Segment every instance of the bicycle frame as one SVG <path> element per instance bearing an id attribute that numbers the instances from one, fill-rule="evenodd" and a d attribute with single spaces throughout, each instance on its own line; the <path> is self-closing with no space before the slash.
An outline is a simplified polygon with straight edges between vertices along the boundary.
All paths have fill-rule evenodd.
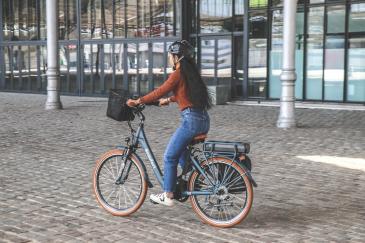
<path id="1" fill-rule="evenodd" d="M 133 153 L 139 148 L 139 144 L 142 147 L 151 165 L 153 171 L 161 187 L 163 188 L 163 175 L 149 144 L 146 135 L 144 131 L 144 115 L 140 112 L 136 113 L 140 116 L 140 122 L 137 131 L 133 130 L 130 124 L 129 125 L 132 131 L 132 139 L 131 143 L 127 148 L 127 155 L 125 160 Z M 182 192 L 182 196 L 199 195 L 212 195 L 215 193 L 216 189 L 212 182 L 207 175 L 200 165 L 199 161 L 195 157 L 190 154 L 190 158 L 192 162 L 193 167 L 197 170 L 206 178 L 210 181 L 213 190 L 209 191 L 186 191 Z M 123 178 L 124 171 L 124 167 L 119 176 L 117 180 L 121 184 L 128 176 L 130 165 L 126 173 Z M 141 162 L 144 167 L 144 163 L 141 159 Z"/>

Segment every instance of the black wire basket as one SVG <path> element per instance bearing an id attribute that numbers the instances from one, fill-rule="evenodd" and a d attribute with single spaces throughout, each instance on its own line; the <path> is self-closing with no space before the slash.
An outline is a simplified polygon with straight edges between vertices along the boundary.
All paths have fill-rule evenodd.
<path id="1" fill-rule="evenodd" d="M 106 115 L 111 118 L 118 121 L 130 121 L 134 120 L 134 115 L 132 110 L 126 103 L 128 99 L 130 96 L 128 91 L 120 89 L 110 89 L 109 94 L 108 104 L 107 111 Z"/>

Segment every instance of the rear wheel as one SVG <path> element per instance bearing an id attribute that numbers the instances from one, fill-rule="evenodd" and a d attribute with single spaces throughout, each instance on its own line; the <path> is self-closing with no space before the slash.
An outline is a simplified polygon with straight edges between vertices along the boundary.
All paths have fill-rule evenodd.
<path id="1" fill-rule="evenodd" d="M 253 200 L 253 192 L 252 185 L 244 170 L 237 164 L 226 158 L 220 157 L 213 157 L 202 163 L 202 166 L 208 178 L 206 178 L 197 171 L 193 172 L 189 180 L 189 191 L 206 191 L 215 190 L 215 194 L 211 195 L 195 195 L 190 197 L 192 208 L 203 221 L 213 226 L 220 227 L 231 227 L 241 222 L 248 214 L 251 208 Z"/>
<path id="2" fill-rule="evenodd" d="M 109 151 L 103 155 L 101 157 L 96 163 L 93 175 L 93 187 L 96 198 L 100 206 L 110 213 L 117 216 L 126 216 L 131 214 L 138 210 L 144 201 L 147 193 L 147 184 L 144 170 L 140 162 L 133 154 L 126 161 L 123 149 L 122 150 L 117 149 Z M 121 182 L 117 182 L 118 174 L 123 171 L 124 178 Z"/>

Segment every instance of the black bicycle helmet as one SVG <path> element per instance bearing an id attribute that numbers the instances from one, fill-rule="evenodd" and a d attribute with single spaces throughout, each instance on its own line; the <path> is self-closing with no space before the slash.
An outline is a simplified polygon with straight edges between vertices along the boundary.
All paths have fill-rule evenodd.
<path id="1" fill-rule="evenodd" d="M 185 40 L 180 40 L 182 41 L 176 41 L 171 44 L 168 49 L 168 52 L 175 55 L 187 57 L 193 57 L 194 50 L 192 46 L 189 42 Z"/>

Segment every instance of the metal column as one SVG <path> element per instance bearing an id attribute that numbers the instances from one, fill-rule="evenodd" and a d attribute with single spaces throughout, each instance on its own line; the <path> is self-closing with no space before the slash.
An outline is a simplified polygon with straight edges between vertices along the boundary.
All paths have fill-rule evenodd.
<path id="1" fill-rule="evenodd" d="M 284 0 L 284 20 L 283 43 L 283 64 L 281 76 L 281 80 L 282 88 L 280 106 L 280 114 L 277 123 L 277 127 L 282 128 L 290 128 L 296 126 L 295 117 L 295 82 L 296 78 L 295 65 L 295 49 L 296 27 L 296 16 L 297 0 Z"/>
<path id="2" fill-rule="evenodd" d="M 46 3 L 47 29 L 47 99 L 45 109 L 48 110 L 62 109 L 62 105 L 60 99 L 60 90 L 59 67 L 58 42 L 58 0 L 47 0 Z"/>

